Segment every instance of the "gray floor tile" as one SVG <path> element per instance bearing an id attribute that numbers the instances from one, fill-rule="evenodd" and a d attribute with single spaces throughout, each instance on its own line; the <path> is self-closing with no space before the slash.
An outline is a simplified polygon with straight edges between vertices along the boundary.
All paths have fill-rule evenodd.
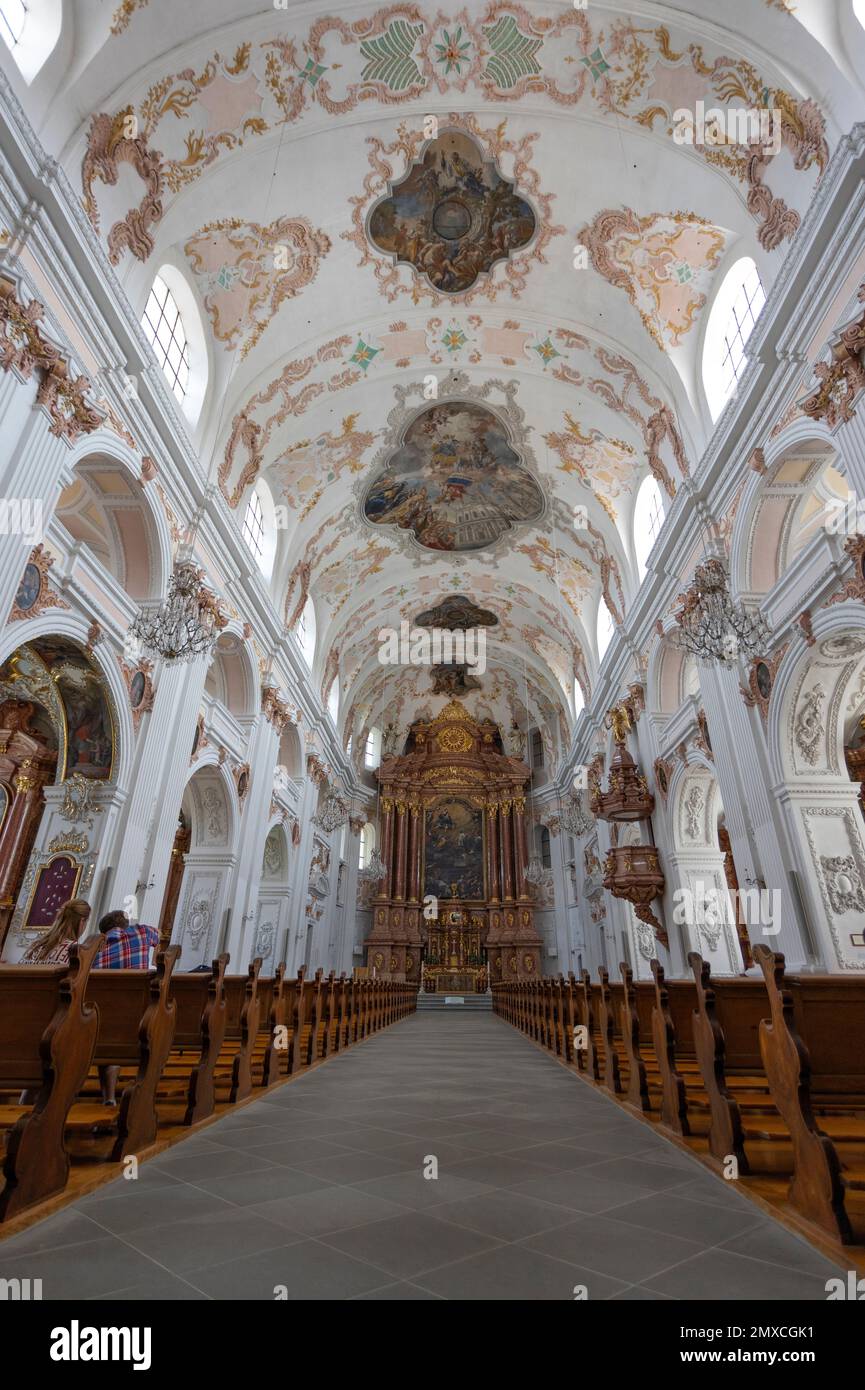
<path id="1" fill-rule="evenodd" d="M 730 1301 L 826 1301 L 825 1281 L 813 1275 L 733 1254 L 725 1250 L 711 1249 L 645 1282 L 646 1288 L 680 1299 Z"/>
<path id="2" fill-rule="evenodd" d="M 497 1244 L 493 1238 L 450 1223 L 439 1221 L 423 1212 L 414 1211 L 325 1237 L 324 1243 L 377 1266 L 398 1279 L 413 1278 L 421 1273 L 480 1252 Z"/>
<path id="3" fill-rule="evenodd" d="M 513 1242 L 574 1220 L 574 1213 L 566 1208 L 533 1198 L 519 1195 L 511 1190 L 500 1189 L 487 1194 L 467 1200 L 445 1203 L 427 1209 L 429 1215 L 458 1224 L 505 1241 Z"/>
<path id="4" fill-rule="evenodd" d="M 296 1233 L 308 1237 L 319 1236 L 380 1220 L 403 1213 L 407 1208 L 356 1187 L 330 1185 L 317 1191 L 296 1196 L 279 1198 L 254 1206 L 249 1210 L 263 1219 L 273 1221 Z"/>
<path id="5" fill-rule="evenodd" d="M 273 1249 L 194 1272 L 189 1281 L 214 1300 L 275 1301 L 277 1291 L 289 1301 L 344 1300 L 383 1286 L 382 1270 L 316 1241 L 304 1241 L 290 1246 Z"/>
<path id="6" fill-rule="evenodd" d="M 4 1278 L 41 1279 L 43 1301 L 95 1298 L 112 1290 L 127 1287 L 160 1273 L 152 1259 L 110 1234 L 93 1240 L 53 1250 L 49 1253 L 36 1251 L 13 1258 L 0 1257 L 0 1275 Z"/>
<path id="7" fill-rule="evenodd" d="M 187 1220 L 180 1220 L 127 1233 L 124 1237 L 129 1246 L 159 1262 L 172 1272 L 186 1276 L 189 1271 L 202 1269 L 234 1259 L 241 1250 L 249 1254 L 289 1245 L 295 1238 L 290 1231 L 243 1210 L 234 1210 L 215 1220 L 208 1216 Z M 115 1281 L 113 1287 L 125 1287 L 133 1281 Z"/>
<path id="8" fill-rule="evenodd" d="M 524 1240 L 522 1246 L 603 1273 L 627 1282 L 638 1283 L 700 1252 L 700 1246 L 691 1241 L 652 1231 L 640 1230 L 604 1216 L 594 1216 L 580 1219 L 570 1224 L 553 1228 Z"/>
<path id="9" fill-rule="evenodd" d="M 577 1285 L 585 1288 L 591 1301 L 609 1298 L 624 1288 L 624 1283 L 513 1245 L 505 1245 L 415 1278 L 420 1285 L 448 1299 L 464 1301 L 491 1300 L 526 1301 L 553 1300 L 574 1301 Z"/>

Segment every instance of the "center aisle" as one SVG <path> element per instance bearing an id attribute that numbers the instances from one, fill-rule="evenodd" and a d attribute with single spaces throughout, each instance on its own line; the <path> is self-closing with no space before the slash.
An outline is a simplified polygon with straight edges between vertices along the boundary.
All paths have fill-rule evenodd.
<path id="1" fill-rule="evenodd" d="M 44 1299 L 400 1299 L 573 1300 L 584 1287 L 587 1298 L 826 1300 L 825 1281 L 840 1271 L 721 1181 L 572 1075 L 491 1013 L 460 1014 L 455 1009 L 416 1014 L 143 1165 L 137 1181 L 118 1180 L 0 1246 L 0 1276 L 42 1278 Z"/>

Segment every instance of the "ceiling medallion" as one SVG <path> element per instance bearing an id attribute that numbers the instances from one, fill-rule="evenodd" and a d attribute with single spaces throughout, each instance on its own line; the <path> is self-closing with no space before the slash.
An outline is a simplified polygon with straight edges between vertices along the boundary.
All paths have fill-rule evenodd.
<path id="1" fill-rule="evenodd" d="M 398 264 L 408 264 L 437 291 L 455 296 L 471 289 L 480 275 L 488 275 L 496 264 L 527 246 L 537 232 L 537 218 L 531 205 L 516 192 L 515 184 L 503 178 L 494 159 L 485 158 L 477 142 L 465 132 L 447 129 L 427 145 L 420 160 L 413 163 L 400 181 L 388 185 L 388 193 L 372 207 L 367 224 L 367 236 L 376 249 L 391 255 Z"/>
<path id="2" fill-rule="evenodd" d="M 363 515 L 370 524 L 410 531 L 422 549 L 443 552 L 463 552 L 487 549 L 517 525 L 539 521 L 546 507 L 543 491 L 511 445 L 506 427 L 492 410 L 476 401 L 440 401 L 424 409 L 411 420 L 394 450 L 385 457 L 384 467 L 373 480 L 362 502 Z"/>

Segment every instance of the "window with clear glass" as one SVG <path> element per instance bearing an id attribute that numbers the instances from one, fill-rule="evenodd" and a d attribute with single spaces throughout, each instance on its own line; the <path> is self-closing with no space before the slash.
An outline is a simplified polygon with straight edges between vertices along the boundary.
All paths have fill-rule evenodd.
<path id="1" fill-rule="evenodd" d="M 28 15 L 28 10 L 24 0 L 0 0 L 0 34 L 10 48 L 15 47 L 20 41 Z"/>
<path id="2" fill-rule="evenodd" d="M 185 397 L 189 378 L 189 347 L 182 319 L 174 297 L 162 277 L 157 275 L 153 283 L 142 320 L 142 325 L 170 387 L 177 399 L 182 403 Z"/>
<path id="3" fill-rule="evenodd" d="M 727 274 L 715 298 L 707 326 L 703 349 L 703 380 L 712 417 L 717 418 L 744 373 L 746 362 L 746 346 L 755 326 L 766 297 L 756 264 L 751 257 L 746 256 L 739 259 Z"/>
<path id="4" fill-rule="evenodd" d="M 598 612 L 597 628 L 598 660 L 602 660 L 608 648 L 614 632 L 614 625 L 612 617 L 605 603 L 602 598 Z"/>
<path id="5" fill-rule="evenodd" d="M 582 688 L 579 681 L 575 678 L 574 683 L 574 713 L 576 719 L 585 707 L 585 701 Z"/>
<path id="6" fill-rule="evenodd" d="M 369 730 L 366 741 L 364 753 L 364 767 L 368 770 L 374 770 L 379 766 L 381 750 L 381 732 L 376 726 Z"/>
<path id="7" fill-rule="evenodd" d="M 653 476 L 648 476 L 641 486 L 637 496 L 634 515 L 634 542 L 640 580 L 646 577 L 648 558 L 662 526 L 664 515 L 662 495 L 659 485 Z"/>
<path id="8" fill-rule="evenodd" d="M 534 728 L 531 732 L 531 757 L 532 761 L 531 765 L 535 769 L 543 768 L 544 764 L 544 752 L 543 741 L 541 732 L 538 728 Z"/>
<path id="9" fill-rule="evenodd" d="M 242 536 L 257 562 L 261 562 L 264 550 L 264 521 L 262 505 L 258 493 L 253 490 L 246 508 L 242 528 Z"/>

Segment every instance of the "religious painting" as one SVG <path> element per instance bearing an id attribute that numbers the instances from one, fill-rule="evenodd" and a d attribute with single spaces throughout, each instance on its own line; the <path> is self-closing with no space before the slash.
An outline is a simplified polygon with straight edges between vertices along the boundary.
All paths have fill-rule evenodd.
<path id="1" fill-rule="evenodd" d="M 545 510 L 542 490 L 509 443 L 504 426 L 492 411 L 475 402 L 455 401 L 435 404 L 414 417 L 401 443 L 372 484 L 363 503 L 363 514 L 370 523 L 411 531 L 420 544 L 428 550 L 457 552 L 481 550 L 497 542 L 504 533 L 520 524 L 538 521 Z"/>
<path id="2" fill-rule="evenodd" d="M 57 855 L 40 869 L 26 915 L 24 925 L 28 927 L 48 927 L 52 925 L 61 907 L 75 896 L 81 874 L 82 868 L 71 856 Z"/>
<path id="3" fill-rule="evenodd" d="M 30 562 L 25 567 L 21 582 L 15 598 L 15 602 L 19 610 L 23 613 L 28 613 L 34 606 L 39 598 L 42 584 L 42 575 L 36 564 Z"/>
<path id="4" fill-rule="evenodd" d="M 129 689 L 130 701 L 130 705 L 133 710 L 138 709 L 144 698 L 146 687 L 146 677 L 143 671 L 137 670 L 131 680 Z"/>
<path id="5" fill-rule="evenodd" d="M 457 884 L 457 896 L 462 899 L 481 900 L 485 899 L 483 819 L 482 809 L 465 800 L 453 800 L 446 803 L 440 803 L 426 811 L 424 835 L 424 893 L 445 900 L 450 899 L 452 885 Z"/>
<path id="6" fill-rule="evenodd" d="M 104 682 L 78 646 L 63 637 L 38 637 L 30 645 L 47 668 L 61 699 L 65 716 L 67 739 L 65 778 L 77 772 L 86 777 L 98 780 L 107 780 L 112 772 L 114 742 L 113 725 Z"/>
<path id="7" fill-rule="evenodd" d="M 475 141 L 463 132 L 445 131 L 428 145 L 420 162 L 413 164 L 405 176 L 371 209 L 367 234 L 376 248 L 392 255 L 398 263 L 409 264 L 437 290 L 454 296 L 470 289 L 481 274 L 488 274 L 495 264 L 530 243 L 538 223 L 531 205 L 516 192 L 514 184 L 501 177 L 494 160 L 486 160 Z"/>
<path id="8" fill-rule="evenodd" d="M 498 618 L 494 612 L 476 605 L 471 599 L 464 595 L 449 595 L 444 597 L 436 606 L 421 613 L 415 619 L 415 624 L 420 627 L 457 631 L 464 631 L 483 626 L 498 626 Z"/>

